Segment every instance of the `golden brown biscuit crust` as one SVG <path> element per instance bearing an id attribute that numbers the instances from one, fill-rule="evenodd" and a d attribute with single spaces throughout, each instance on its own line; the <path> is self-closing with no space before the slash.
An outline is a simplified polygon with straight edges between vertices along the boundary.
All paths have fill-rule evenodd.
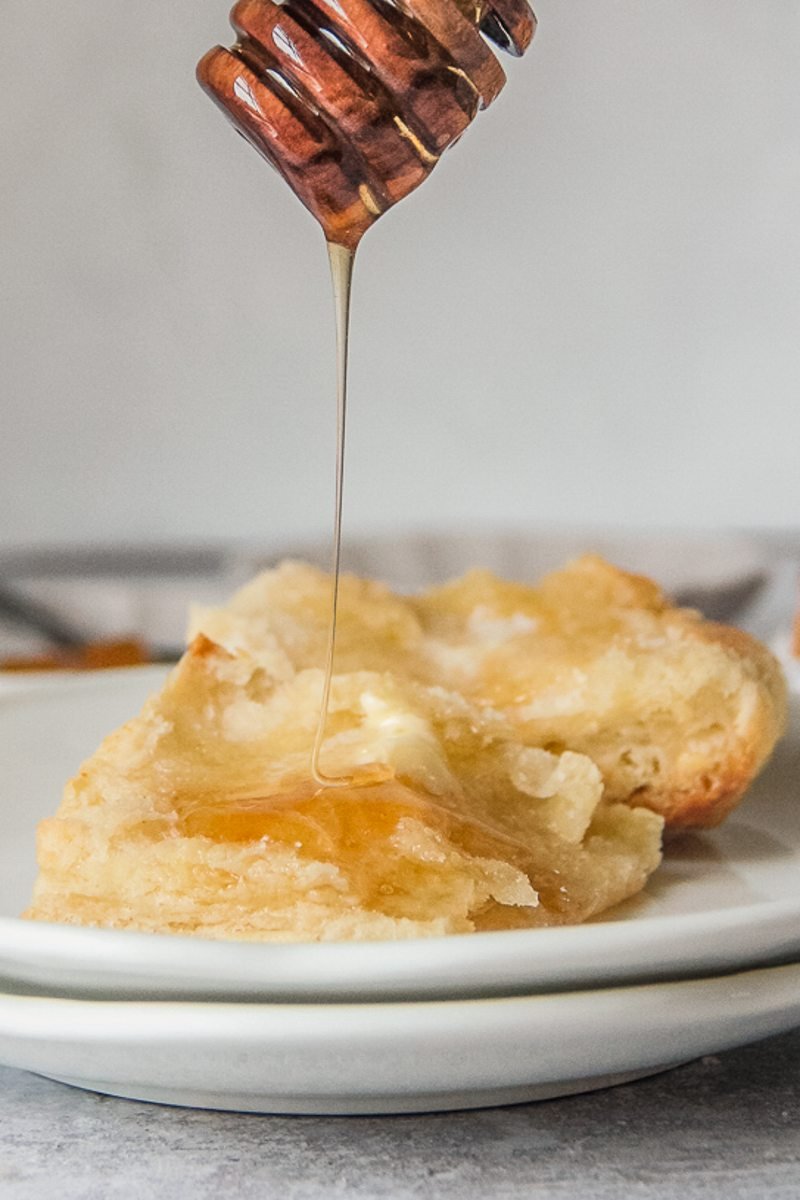
<path id="1" fill-rule="evenodd" d="M 424 622 L 458 613 L 463 630 L 473 612 L 488 609 L 507 618 L 518 612 L 538 622 L 534 631 L 486 653 L 484 671 L 467 687 L 471 700 L 495 705 L 522 728 L 526 741 L 555 749 L 566 746 L 591 756 L 603 772 L 607 799 L 645 806 L 662 815 L 671 831 L 717 826 L 736 805 L 767 760 L 787 721 L 787 689 L 779 663 L 765 646 L 741 630 L 706 621 L 695 611 L 673 607 L 653 581 L 621 570 L 591 554 L 544 578 L 536 588 L 505 587 L 493 577 L 480 572 L 423 596 L 418 603 Z M 578 677 L 582 694 L 573 713 L 561 712 L 571 677 Z M 545 698 L 549 671 L 558 681 L 549 705 Z"/>

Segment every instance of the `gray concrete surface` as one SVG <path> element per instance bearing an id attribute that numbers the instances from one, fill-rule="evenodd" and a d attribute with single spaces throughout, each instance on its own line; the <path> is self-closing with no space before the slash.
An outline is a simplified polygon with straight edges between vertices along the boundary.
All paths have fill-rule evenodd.
<path id="1" fill-rule="evenodd" d="M 552 1200 L 674 1200 L 761 1200 L 793 1200 L 800 1195 L 800 1030 L 724 1055 L 709 1057 L 650 1080 L 591 1095 L 512 1108 L 426 1116 L 366 1118 L 304 1118 L 264 1117 L 167 1109 L 84 1094 L 23 1073 L 0 1068 L 0 1197 L 4 1200 L 113 1200 L 130 1197 L 159 1200 L 389 1200 Z"/>

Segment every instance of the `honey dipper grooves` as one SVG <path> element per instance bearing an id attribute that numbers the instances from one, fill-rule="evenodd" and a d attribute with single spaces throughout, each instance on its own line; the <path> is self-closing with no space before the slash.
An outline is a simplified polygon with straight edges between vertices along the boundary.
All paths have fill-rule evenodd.
<path id="1" fill-rule="evenodd" d="M 480 110 L 492 102 L 505 84 L 504 72 L 485 39 L 519 56 L 531 43 L 537 22 L 526 0 L 296 0 L 239 0 L 230 17 L 238 39 L 231 50 L 216 46 L 198 64 L 198 78 L 203 88 L 231 119 L 239 132 L 278 170 L 322 226 L 328 240 L 354 248 L 376 219 L 425 180 L 442 155 L 461 135 Z"/>

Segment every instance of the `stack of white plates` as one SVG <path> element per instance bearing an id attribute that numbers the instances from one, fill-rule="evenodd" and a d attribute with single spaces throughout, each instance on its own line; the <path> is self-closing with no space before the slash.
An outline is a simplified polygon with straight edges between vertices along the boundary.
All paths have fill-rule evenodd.
<path id="1" fill-rule="evenodd" d="M 274 946 L 174 938 L 29 923 L 17 918 L 28 902 L 33 876 L 36 822 L 54 811 L 64 782 L 105 733 L 134 713 L 163 677 L 163 669 L 146 668 L 79 678 L 49 677 L 0 694 L 0 1062 L 104 1093 L 169 1103 L 245 1111 L 331 1114 L 423 1111 L 518 1102 L 604 1087 L 800 1025 L 800 736 L 796 723 L 745 805 L 719 831 L 684 837 L 669 847 L 664 864 L 643 896 L 597 922 L 585 926 L 385 943 Z"/>

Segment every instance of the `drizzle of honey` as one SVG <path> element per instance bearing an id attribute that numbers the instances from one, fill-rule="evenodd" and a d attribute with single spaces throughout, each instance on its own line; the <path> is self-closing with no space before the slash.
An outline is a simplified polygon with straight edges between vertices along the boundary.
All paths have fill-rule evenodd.
<path id="1" fill-rule="evenodd" d="M 444 888 L 463 886 L 465 865 L 453 860 L 453 851 L 480 862 L 479 873 L 492 872 L 491 863 L 510 865 L 529 877 L 546 908 L 510 908 L 492 900 L 476 917 L 476 929 L 527 927 L 541 922 L 542 913 L 567 913 L 570 903 L 556 861 L 545 863 L 522 840 L 503 827 L 465 813 L 459 796 L 425 797 L 391 775 L 390 768 L 375 766 L 359 770 L 352 783 L 334 788 L 322 787 L 307 779 L 288 784 L 275 794 L 192 793 L 172 796 L 174 816 L 169 824 L 173 835 L 242 846 L 260 843 L 291 852 L 310 862 L 330 864 L 341 871 L 364 907 L 425 920 L 440 906 Z M 148 837 L 164 831 L 149 829 L 141 831 Z"/>
<path id="2" fill-rule="evenodd" d="M 337 421 L 334 524 L 331 576 L 331 606 L 321 708 L 311 759 L 311 775 L 319 786 L 341 788 L 356 785 L 356 780 L 354 775 L 332 776 L 325 773 L 320 762 L 328 720 L 335 657 L 341 563 L 346 432 L 349 367 L 349 342 L 352 283 L 356 250 L 329 240 L 328 251 L 333 288 L 336 323 L 337 385 Z"/>
<path id="3" fill-rule="evenodd" d="M 281 0 L 277 5 L 238 0 L 231 18 L 238 39 L 230 51 L 216 46 L 200 62 L 197 75 L 202 87 L 233 121 L 236 128 L 283 175 L 322 226 L 328 244 L 337 322 L 337 419 L 336 492 L 329 633 L 319 720 L 309 766 L 312 779 L 321 787 L 348 788 L 357 784 L 354 775 L 328 775 L 321 762 L 331 704 L 340 578 L 351 293 L 354 259 L 362 235 L 379 217 L 427 178 L 443 152 L 457 141 L 478 113 L 501 89 L 506 78 L 498 63 L 467 45 L 480 37 L 473 31 L 464 43 L 463 19 L 498 44 L 522 53 L 532 35 L 532 16 L 519 15 L 522 31 L 516 39 L 500 17 L 481 0 L 455 0 L 461 13 L 436 13 L 436 5 L 424 4 L 421 12 L 399 0 L 371 0 L 372 20 L 337 0 Z M 458 65 L 464 50 L 468 70 Z"/>
<path id="4" fill-rule="evenodd" d="M 515 838 L 457 810 L 457 799 L 424 797 L 388 774 L 388 770 L 378 766 L 359 773 L 349 785 L 341 784 L 334 792 L 311 781 L 300 782 L 275 795 L 194 795 L 175 798 L 178 833 L 188 837 L 204 837 L 219 843 L 249 843 L 263 841 L 295 849 L 310 860 L 332 862 L 353 873 L 374 852 L 382 860 L 401 821 L 412 819 L 446 838 L 449 842 L 471 856 L 498 859 L 522 866 L 530 858 L 527 848 Z"/>

